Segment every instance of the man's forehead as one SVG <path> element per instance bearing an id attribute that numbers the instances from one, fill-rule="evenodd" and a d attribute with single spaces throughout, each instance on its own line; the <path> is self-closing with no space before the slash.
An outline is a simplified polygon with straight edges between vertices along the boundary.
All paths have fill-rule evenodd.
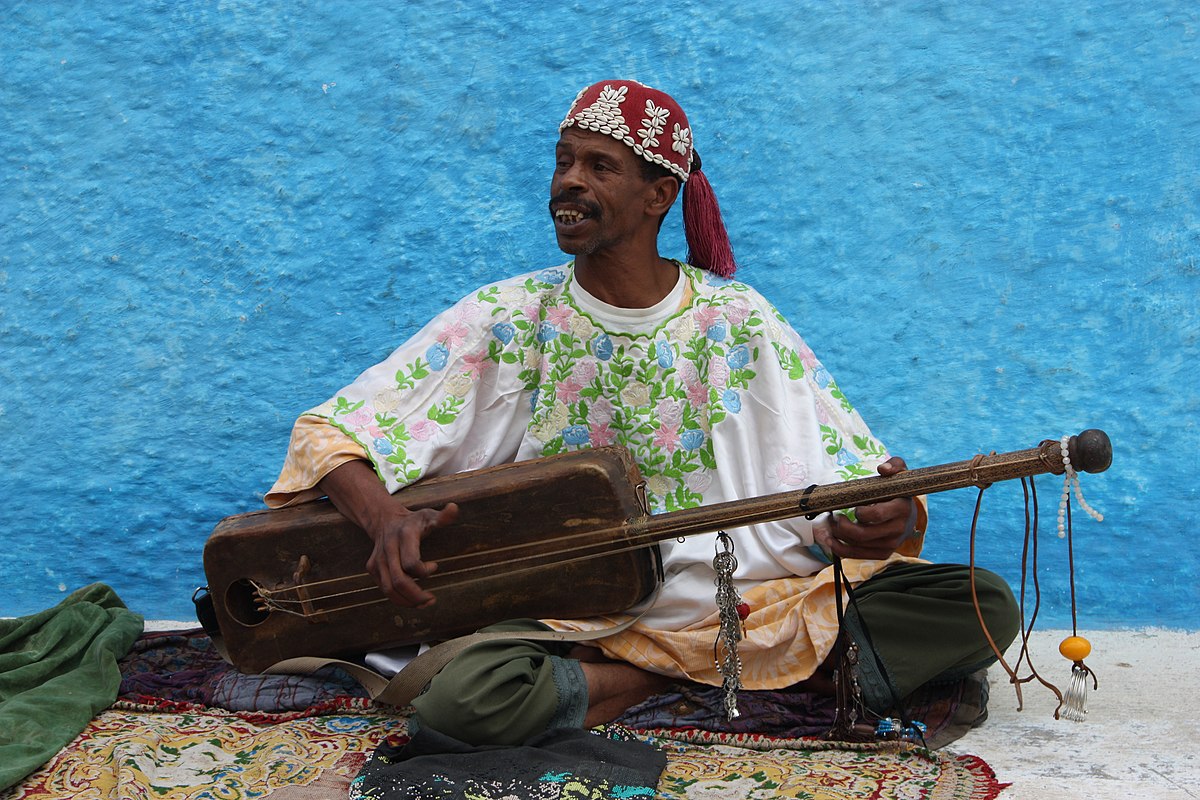
<path id="1" fill-rule="evenodd" d="M 577 150 L 581 148 L 599 150 L 612 153 L 620 153 L 621 157 L 638 158 L 630 147 L 608 135 L 600 133 L 574 128 L 566 128 L 561 132 L 555 149 L 565 149 Z"/>

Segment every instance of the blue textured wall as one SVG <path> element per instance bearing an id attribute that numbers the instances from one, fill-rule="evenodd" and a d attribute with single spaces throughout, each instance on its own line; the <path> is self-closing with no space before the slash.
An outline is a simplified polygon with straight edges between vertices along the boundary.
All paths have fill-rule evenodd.
<path id="1" fill-rule="evenodd" d="M 1193 3 L 1030 0 L 999 11 L 988 2 L 666 4 L 499 2 L 133 2 L 15 3 L 0 16 L 0 424 L 5 464 L 0 474 L 0 614 L 29 614 L 87 581 L 108 581 L 138 612 L 186 618 L 206 536 L 220 517 L 255 508 L 278 470 L 292 419 L 377 360 L 430 315 L 479 283 L 560 260 L 544 208 L 556 124 L 579 87 L 601 77 L 632 76 L 672 91 L 688 111 L 747 278 L 774 300 L 801 330 L 881 436 L 916 467 L 1029 445 L 1092 425 L 1113 435 L 1113 470 L 1084 480 L 1086 496 L 1108 516 L 1103 525 L 1076 517 L 1081 624 L 1198 626 L 1196 460 L 1200 135 L 1200 14 Z M 1017 580 L 1020 548 L 1019 486 L 988 492 L 979 558 Z M 936 495 L 933 557 L 966 559 L 972 492 Z M 1047 535 L 1042 547 L 1043 621 L 1068 621 L 1064 543 Z M 1052 524 L 1058 482 L 1042 480 L 1043 518 Z M 674 213 L 665 249 L 681 256 Z"/>

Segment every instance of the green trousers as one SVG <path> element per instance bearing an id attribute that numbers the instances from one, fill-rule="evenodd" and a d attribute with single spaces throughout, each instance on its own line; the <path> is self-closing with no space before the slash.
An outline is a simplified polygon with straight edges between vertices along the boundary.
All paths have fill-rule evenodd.
<path id="1" fill-rule="evenodd" d="M 893 702 L 928 683 L 957 680 L 996 661 L 972 601 L 970 569 L 962 565 L 895 565 L 855 588 L 856 605 L 849 608 L 845 621 L 847 631 L 860 647 L 858 677 L 865 704 L 880 714 L 890 709 Z M 588 707 L 587 685 L 579 662 L 566 657 L 572 644 L 511 638 L 485 643 L 466 650 L 449 663 L 413 702 L 416 722 L 470 744 L 518 744 L 552 727 L 581 727 Z M 1019 609 L 1006 582 L 992 572 L 975 569 L 975 590 L 986 627 L 1001 653 L 1013 641 L 1020 627 Z M 546 629 L 540 622 L 515 619 L 486 629 L 516 631 Z M 879 662 L 869 655 L 872 645 Z"/>
<path id="2" fill-rule="evenodd" d="M 1005 580 L 991 572 L 976 568 L 974 581 L 980 609 L 977 614 L 972 597 L 970 568 L 958 565 L 905 565 L 893 566 L 854 589 L 855 602 L 844 620 L 849 635 L 859 646 L 858 676 L 864 702 L 871 710 L 884 714 L 896 700 L 900 700 L 927 683 L 952 682 L 992 664 L 997 659 L 980 623 L 980 614 L 997 648 L 1003 653 L 1020 631 L 1020 610 Z M 878 664 L 870 654 L 872 648 L 878 657 Z"/>

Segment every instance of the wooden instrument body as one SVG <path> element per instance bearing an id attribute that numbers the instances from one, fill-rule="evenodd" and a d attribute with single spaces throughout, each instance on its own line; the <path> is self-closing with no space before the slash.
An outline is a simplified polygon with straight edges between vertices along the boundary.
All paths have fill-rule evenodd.
<path id="1" fill-rule="evenodd" d="M 883 501 L 1046 473 L 1062 474 L 1066 467 L 1062 443 L 1048 439 L 1034 448 L 833 484 L 650 515 L 644 505 L 642 477 L 627 450 L 615 446 L 575 452 L 439 478 L 404 489 L 396 498 L 409 508 L 438 508 L 455 501 L 461 510 L 455 524 L 434 531 L 422 544 L 422 558 L 439 561 L 438 573 L 420 582 L 438 598 L 426 609 L 407 609 L 390 604 L 364 570 L 372 549 L 370 538 L 326 502 L 232 516 L 219 523 L 205 547 L 204 562 L 217 620 L 232 662 L 245 671 L 259 671 L 281 660 L 298 656 L 337 656 L 456 636 L 511 617 L 574 618 L 626 611 L 648 596 L 660 579 L 654 543 L 670 539 Z M 1067 448 L 1074 470 L 1099 473 L 1111 465 L 1112 447 L 1105 432 L 1092 429 L 1068 438 Z"/>
<path id="2" fill-rule="evenodd" d="M 439 508 L 452 501 L 460 506 L 458 521 L 431 534 L 423 543 L 422 557 L 446 563 L 453 557 L 458 570 L 476 553 L 479 575 L 468 581 L 448 581 L 440 587 L 437 574 L 421 583 L 438 598 L 430 608 L 404 609 L 386 600 L 365 571 L 373 542 L 326 501 L 229 517 L 217 525 L 204 548 L 204 566 L 220 630 L 231 661 L 242 671 L 258 672 L 283 659 L 300 656 L 341 656 L 469 633 L 489 624 L 511 618 L 574 618 L 624 611 L 647 597 L 658 583 L 658 567 L 654 549 L 647 547 L 571 562 L 551 564 L 513 572 L 492 564 L 497 546 L 535 544 L 562 534 L 594 532 L 598 545 L 626 534 L 628 521 L 645 515 L 637 494 L 642 481 L 636 466 L 624 449 L 612 446 L 504 465 L 416 484 L 395 495 L 408 508 Z M 257 586 L 274 594 L 293 612 L 261 610 Z"/>

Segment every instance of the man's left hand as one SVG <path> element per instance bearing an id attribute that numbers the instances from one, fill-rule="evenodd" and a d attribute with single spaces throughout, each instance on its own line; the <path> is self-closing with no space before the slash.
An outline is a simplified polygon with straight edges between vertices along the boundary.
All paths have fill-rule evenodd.
<path id="1" fill-rule="evenodd" d="M 828 525 L 814 528 L 815 540 L 830 552 L 842 558 L 869 559 L 886 559 L 905 541 L 912 535 L 917 513 L 915 501 L 911 498 L 898 498 L 854 508 L 855 523 L 840 513 L 831 515 Z M 907 465 L 902 458 L 894 456 L 878 466 L 879 475 L 886 477 L 907 470 Z"/>

